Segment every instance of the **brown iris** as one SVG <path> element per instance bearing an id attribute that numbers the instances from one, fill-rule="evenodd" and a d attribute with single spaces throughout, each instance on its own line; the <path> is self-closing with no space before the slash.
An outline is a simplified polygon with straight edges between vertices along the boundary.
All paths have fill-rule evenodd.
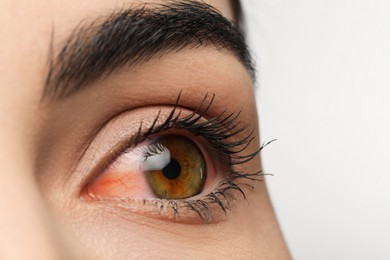
<path id="1" fill-rule="evenodd" d="M 157 197 L 165 199 L 181 199 L 191 197 L 197 195 L 202 191 L 206 177 L 206 172 L 204 159 L 200 150 L 196 144 L 186 137 L 174 135 L 170 135 L 159 138 L 158 145 L 164 147 L 170 154 L 169 159 L 157 170 L 146 171 L 145 174 L 152 191 Z"/>

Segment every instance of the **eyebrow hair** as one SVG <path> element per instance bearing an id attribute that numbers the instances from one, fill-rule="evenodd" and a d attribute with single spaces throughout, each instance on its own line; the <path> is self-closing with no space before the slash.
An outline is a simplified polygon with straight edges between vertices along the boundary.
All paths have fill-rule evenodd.
<path id="1" fill-rule="evenodd" d="M 49 58 L 49 69 L 42 98 L 65 98 L 82 89 L 97 79 L 108 76 L 116 70 L 125 66 L 131 67 L 172 52 L 179 51 L 185 48 L 195 48 L 213 45 L 218 50 L 224 49 L 230 51 L 243 64 L 250 74 L 253 80 L 255 79 L 255 69 L 244 38 L 238 26 L 228 20 L 215 8 L 203 2 L 184 0 L 174 1 L 172 0 L 164 4 L 154 4 L 150 3 L 140 6 L 119 10 L 106 17 L 101 17 L 86 25 L 81 24 L 71 33 L 57 56 L 53 56 L 53 46 L 51 46 L 51 54 Z"/>

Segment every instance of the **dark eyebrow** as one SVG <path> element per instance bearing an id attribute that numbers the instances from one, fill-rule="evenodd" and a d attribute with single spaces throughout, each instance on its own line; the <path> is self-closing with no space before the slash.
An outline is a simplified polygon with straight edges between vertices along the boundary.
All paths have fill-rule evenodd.
<path id="1" fill-rule="evenodd" d="M 222 16 L 220 12 L 213 7 L 205 3 L 197 1 L 170 1 L 165 4 L 150 4 L 119 10 L 106 17 L 101 17 L 88 24 L 81 24 L 70 35 L 57 56 L 51 55 L 50 64 L 43 95 L 44 98 L 63 98 L 71 95 L 99 78 L 107 76 L 116 70 L 125 66 L 130 67 L 174 51 L 178 51 L 184 48 L 197 48 L 201 46 L 214 45 L 217 50 L 226 49 L 236 56 L 241 63 L 245 66 L 254 80 L 254 67 L 245 40 L 237 26 Z"/>

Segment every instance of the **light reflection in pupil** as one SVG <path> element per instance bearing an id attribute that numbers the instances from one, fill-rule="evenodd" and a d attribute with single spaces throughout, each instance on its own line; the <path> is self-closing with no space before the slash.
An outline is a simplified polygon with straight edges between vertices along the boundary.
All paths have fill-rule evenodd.
<path id="1" fill-rule="evenodd" d="M 180 163 L 179 165 L 178 161 L 172 158 L 171 159 L 167 166 L 162 169 L 162 172 L 165 177 L 170 180 L 173 180 L 179 177 L 181 170 Z"/>

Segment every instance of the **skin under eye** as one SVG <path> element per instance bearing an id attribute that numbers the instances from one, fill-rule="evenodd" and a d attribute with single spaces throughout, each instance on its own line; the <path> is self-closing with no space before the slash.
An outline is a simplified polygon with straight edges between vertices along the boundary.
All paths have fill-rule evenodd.
<path id="1" fill-rule="evenodd" d="M 91 198 L 100 198 L 105 199 L 115 197 L 122 198 L 151 199 L 149 198 L 168 199 L 183 199 L 192 197 L 202 193 L 207 179 L 207 184 L 212 183 L 210 179 L 215 177 L 214 168 L 211 161 L 208 154 L 194 142 L 190 138 L 178 135 L 166 135 L 152 140 L 143 142 L 136 147 L 126 152 L 113 162 L 111 166 L 97 178 L 87 185 L 84 194 Z"/>

